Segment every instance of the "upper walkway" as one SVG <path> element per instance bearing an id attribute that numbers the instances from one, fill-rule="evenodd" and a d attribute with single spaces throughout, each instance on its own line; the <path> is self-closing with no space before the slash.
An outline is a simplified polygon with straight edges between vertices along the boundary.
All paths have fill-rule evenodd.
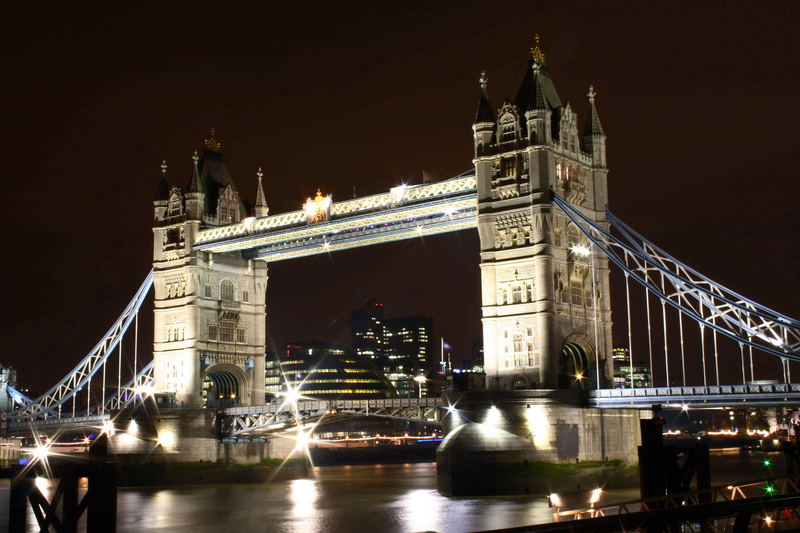
<path id="1" fill-rule="evenodd" d="M 200 231 L 194 243 L 194 249 L 216 253 L 244 251 L 252 258 L 268 261 L 275 261 L 336 251 L 374 244 L 477 227 L 477 197 L 475 172 L 471 170 L 453 178 L 426 184 L 394 187 L 389 192 L 326 205 L 327 198 L 322 198 L 318 205 L 310 202 L 315 212 L 309 212 L 309 208 L 260 218 L 248 218 L 240 223 Z M 316 215 L 320 215 L 320 221 L 310 221 Z"/>

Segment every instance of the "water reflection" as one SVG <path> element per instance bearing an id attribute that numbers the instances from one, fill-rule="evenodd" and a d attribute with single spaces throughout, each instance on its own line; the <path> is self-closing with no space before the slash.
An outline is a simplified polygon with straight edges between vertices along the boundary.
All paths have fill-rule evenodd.
<path id="1" fill-rule="evenodd" d="M 310 517 L 315 513 L 317 501 L 319 497 L 319 492 L 316 480 L 306 479 L 297 479 L 289 482 L 289 500 L 292 505 L 291 512 L 291 516 L 296 519 L 306 519 Z"/>
<path id="2" fill-rule="evenodd" d="M 314 468 L 314 478 L 258 484 L 187 486 L 167 488 L 120 489 L 118 497 L 118 533 L 165 533 L 239 531 L 290 533 L 310 532 L 387 533 L 409 533 L 430 530 L 446 533 L 487 530 L 548 522 L 552 520 L 552 510 L 547 505 L 545 494 L 525 496 L 481 498 L 447 498 L 437 493 L 435 464 L 369 465 Z M 760 457 L 714 455 L 711 462 L 740 479 L 749 479 L 761 472 Z M 8 481 L 0 483 L 0 532 L 8 527 Z M 636 499 L 636 489 L 625 491 L 614 489 L 603 495 L 606 502 Z M 30 513 L 28 531 L 37 531 L 35 517 Z M 50 498 L 55 487 L 49 480 L 46 492 Z M 714 483 L 726 483 L 726 478 L 715 478 Z"/>

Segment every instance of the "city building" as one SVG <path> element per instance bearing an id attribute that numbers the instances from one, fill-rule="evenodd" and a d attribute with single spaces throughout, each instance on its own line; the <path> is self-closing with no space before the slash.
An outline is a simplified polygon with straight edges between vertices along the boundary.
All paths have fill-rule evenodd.
<path id="1" fill-rule="evenodd" d="M 280 362 L 274 354 L 268 353 L 265 356 L 265 390 L 266 400 L 270 401 L 279 393 L 284 390 L 284 382 L 281 371 Z"/>
<path id="2" fill-rule="evenodd" d="M 314 341 L 315 342 L 294 342 L 286 344 L 279 360 L 280 373 L 284 382 L 283 387 L 287 386 L 297 390 L 303 396 L 315 399 L 359 399 L 396 397 L 396 393 L 389 382 L 377 369 L 371 359 L 357 355 L 342 347 L 330 343 Z M 274 379 L 274 367 L 270 368 Z"/>
<path id="3" fill-rule="evenodd" d="M 616 347 L 612 349 L 613 372 L 613 388 L 620 388 L 643 387 L 649 387 L 652 383 L 652 379 L 649 365 L 643 364 L 635 364 L 631 367 L 630 358 L 630 350 L 626 347 Z"/>
<path id="4" fill-rule="evenodd" d="M 353 341 L 353 350 L 356 355 L 370 358 L 378 369 L 383 373 L 401 397 L 407 397 L 421 395 L 425 396 L 434 392 L 432 385 L 439 360 L 433 354 L 433 322 L 430 317 L 420 316 L 394 318 L 388 319 L 384 317 L 384 305 L 373 298 L 367 301 L 364 307 L 352 312 L 350 322 Z M 416 380 L 420 376 L 426 377 L 424 382 L 421 378 Z"/>

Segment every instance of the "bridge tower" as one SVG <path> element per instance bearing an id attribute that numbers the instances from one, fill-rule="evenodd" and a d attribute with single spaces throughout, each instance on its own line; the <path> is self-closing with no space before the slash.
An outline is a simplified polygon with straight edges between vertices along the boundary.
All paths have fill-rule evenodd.
<path id="1" fill-rule="evenodd" d="M 266 262 L 248 260 L 239 252 L 214 255 L 193 250 L 193 244 L 199 229 L 238 223 L 248 216 L 247 209 L 224 163 L 222 148 L 213 131 L 201 154 L 194 153 L 191 178 L 185 187 L 170 186 L 166 177 L 167 165 L 162 163 L 162 175 L 157 198 L 154 202 L 153 251 L 154 281 L 154 373 L 156 393 L 173 393 L 178 404 L 195 407 L 262 404 L 264 400 L 265 304 L 267 269 Z M 265 217 L 267 210 L 259 169 L 258 194 L 254 214 Z"/>
<path id="2" fill-rule="evenodd" d="M 489 100 L 485 72 L 480 78 L 480 99 L 474 123 L 474 161 L 478 192 L 478 221 L 481 257 L 483 339 L 488 390 L 545 389 L 596 386 L 596 369 L 599 361 L 601 387 L 611 373 L 611 322 L 608 260 L 593 253 L 588 240 L 553 207 L 551 189 L 577 206 L 591 219 L 604 225 L 607 195 L 606 138 L 595 107 L 593 88 L 589 92 L 589 104 L 582 137 L 578 128 L 578 117 L 569 104 L 562 105 L 537 39 L 515 100 L 507 99 L 495 114 Z"/>

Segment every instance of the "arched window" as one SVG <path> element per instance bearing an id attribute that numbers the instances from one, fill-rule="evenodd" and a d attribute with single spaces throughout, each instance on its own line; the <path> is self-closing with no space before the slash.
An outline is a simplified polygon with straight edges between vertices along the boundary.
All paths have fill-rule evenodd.
<path id="1" fill-rule="evenodd" d="M 501 177 L 512 177 L 517 175 L 516 160 L 512 157 L 502 159 L 501 164 Z"/>
<path id="2" fill-rule="evenodd" d="M 220 300 L 227 300 L 231 301 L 234 300 L 234 283 L 230 280 L 222 280 L 220 287 Z"/>

